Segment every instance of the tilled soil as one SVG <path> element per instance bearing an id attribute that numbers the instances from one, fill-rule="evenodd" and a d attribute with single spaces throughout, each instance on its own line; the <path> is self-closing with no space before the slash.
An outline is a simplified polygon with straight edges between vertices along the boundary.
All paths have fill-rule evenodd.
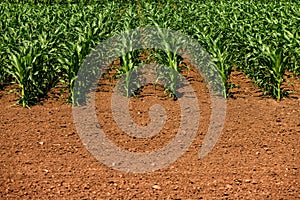
<path id="1" fill-rule="evenodd" d="M 7 199 L 300 199 L 299 173 L 300 161 L 300 79 L 293 78 L 295 93 L 279 102 L 273 99 L 262 96 L 262 92 L 251 83 L 242 73 L 234 72 L 231 81 L 241 87 L 232 89 L 232 95 L 227 101 L 227 112 L 225 124 L 222 134 L 211 152 L 201 160 L 197 157 L 204 137 L 208 128 L 210 112 L 210 101 L 207 89 L 204 82 L 193 71 L 187 76 L 197 94 L 201 114 L 199 130 L 192 144 L 183 156 L 169 166 L 153 172 L 143 173 L 129 173 L 115 170 L 108 167 L 95 159 L 82 143 L 75 127 L 72 116 L 72 106 L 65 104 L 66 98 L 55 92 L 47 99 L 29 109 L 22 108 L 18 106 L 12 106 L 16 97 L 1 90 L 0 102 L 0 199 Z M 127 151 L 136 152 L 154 151 L 163 147 L 175 136 L 179 127 L 180 113 L 178 102 L 164 96 L 162 88 L 153 89 L 151 85 L 145 86 L 140 94 L 130 100 L 130 113 L 132 118 L 138 125 L 145 126 L 150 122 L 148 109 L 155 104 L 163 105 L 168 115 L 167 122 L 159 134 L 153 137 L 144 139 L 131 137 L 121 131 L 113 119 L 111 112 L 111 96 L 114 83 L 104 80 L 98 89 L 96 96 L 96 108 L 99 122 L 107 136 L 114 144 Z"/>

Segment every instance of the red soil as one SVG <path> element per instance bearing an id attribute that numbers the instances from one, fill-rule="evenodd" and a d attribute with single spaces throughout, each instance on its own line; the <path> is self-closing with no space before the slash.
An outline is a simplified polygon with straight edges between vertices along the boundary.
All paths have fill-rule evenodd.
<path id="1" fill-rule="evenodd" d="M 138 174 L 121 172 L 109 168 L 95 159 L 82 144 L 73 122 L 71 105 L 65 105 L 65 97 L 55 93 L 39 104 L 29 109 L 25 109 L 18 106 L 11 106 L 16 98 L 13 94 L 7 95 L 5 90 L 0 92 L 0 199 L 7 199 L 157 199 L 300 199 L 300 176 L 299 172 L 300 162 L 300 79 L 293 78 L 295 93 L 279 102 L 273 99 L 262 97 L 262 92 L 251 83 L 242 73 L 234 72 L 232 76 L 232 81 L 241 87 L 232 89 L 232 95 L 227 102 L 227 114 L 224 128 L 221 136 L 213 149 L 208 156 L 202 159 L 198 159 L 198 153 L 203 139 L 207 131 L 210 114 L 208 92 L 203 81 L 193 71 L 187 76 L 197 93 L 201 112 L 200 126 L 196 138 L 186 153 L 170 166 L 151 173 Z M 110 106 L 110 97 L 113 86 L 103 84 L 97 93 L 97 111 L 99 121 L 108 137 L 117 145 L 129 151 L 152 151 L 162 147 L 175 136 L 180 118 L 177 101 L 163 97 L 163 91 L 159 89 L 155 90 L 151 86 L 145 87 L 139 98 L 132 98 L 130 104 L 130 112 L 134 121 L 141 126 L 149 123 L 148 108 L 155 103 L 163 105 L 168 112 L 168 120 L 163 129 L 158 135 L 149 139 L 135 139 L 122 132 L 113 121 Z"/>

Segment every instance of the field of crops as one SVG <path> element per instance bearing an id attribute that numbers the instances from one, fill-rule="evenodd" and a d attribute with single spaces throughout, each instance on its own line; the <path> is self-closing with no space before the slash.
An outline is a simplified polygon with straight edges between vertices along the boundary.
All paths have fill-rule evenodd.
<path id="1" fill-rule="evenodd" d="M 298 77 L 300 73 L 300 31 L 299 27 L 300 15 L 300 5 L 298 1 L 287 0 L 281 1 L 241 0 L 218 1 L 214 0 L 199 1 L 175 0 L 157 0 L 153 1 L 141 0 L 114 1 L 64 0 L 31 0 L 27 1 L 12 0 L 0 2 L 0 90 L 11 84 L 15 84 L 19 87 L 15 91 L 19 96 L 19 104 L 25 107 L 35 104 L 54 87 L 67 87 L 71 92 L 78 71 L 85 58 L 91 51 L 95 47 L 103 41 L 118 33 L 139 27 L 156 26 L 181 32 L 197 40 L 202 47 L 210 54 L 222 78 L 224 88 L 224 96 L 228 96 L 232 87 L 229 78 L 232 70 L 238 70 L 243 72 L 268 95 L 279 100 L 291 91 L 285 91 L 282 85 L 289 82 L 287 73 Z M 120 57 L 121 65 L 118 71 L 119 75 L 126 74 L 142 62 L 139 58 L 143 50 L 136 52 L 129 52 Z M 178 65 L 182 59 L 176 52 L 162 51 L 150 49 L 150 56 L 163 63 L 173 63 L 172 70 L 181 71 Z"/>

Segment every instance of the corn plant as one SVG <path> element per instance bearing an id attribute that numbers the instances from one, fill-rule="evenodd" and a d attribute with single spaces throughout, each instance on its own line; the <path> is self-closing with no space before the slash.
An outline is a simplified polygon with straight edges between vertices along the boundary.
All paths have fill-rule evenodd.
<path id="1" fill-rule="evenodd" d="M 288 58 L 290 66 L 289 64 L 286 69 L 294 73 L 295 77 L 296 76 L 300 74 L 300 31 L 296 29 L 292 30 L 289 30 L 289 28 L 285 26 L 284 25 L 283 32 L 283 40 L 285 45 L 289 50 L 287 53 L 286 51 Z"/>
<path id="2" fill-rule="evenodd" d="M 75 80 L 77 76 L 77 73 L 80 67 L 84 60 L 86 55 L 88 55 L 89 51 L 90 51 L 88 43 L 84 42 L 82 38 L 80 38 L 78 42 L 75 42 L 69 41 L 65 44 L 62 44 L 61 49 L 62 51 L 59 58 L 57 58 L 59 62 L 62 67 L 62 72 L 64 77 L 61 81 L 65 82 L 68 88 L 70 93 L 72 94 L 74 83 Z M 71 95 L 70 98 L 72 97 Z"/>
<path id="3" fill-rule="evenodd" d="M 118 78 L 124 77 L 122 83 L 120 84 L 121 88 L 119 88 L 125 90 L 125 93 L 123 92 L 126 97 L 131 97 L 129 96 L 135 95 L 135 93 L 141 86 L 137 76 L 137 69 L 142 62 L 139 57 L 140 57 L 140 50 L 134 50 L 133 47 L 133 42 L 135 42 L 131 40 L 131 35 L 126 33 L 121 35 L 121 41 L 123 41 L 119 44 L 119 48 L 118 50 L 121 55 L 120 60 L 120 67 L 113 68 L 115 69 L 117 73 L 115 77 Z"/>
<path id="4" fill-rule="evenodd" d="M 115 69 L 117 73 L 115 77 L 120 78 L 124 77 L 121 82 L 120 86 L 122 87 L 118 88 L 122 91 L 126 90 L 124 91 L 126 92 L 122 92 L 126 97 L 135 96 L 140 88 L 141 87 L 141 83 L 138 76 L 138 68 L 141 61 L 139 57 L 140 52 L 136 50 L 136 51 L 126 53 L 121 56 L 120 61 L 120 67 L 113 68 Z"/>
<path id="5" fill-rule="evenodd" d="M 157 73 L 156 84 L 160 81 L 164 82 L 165 94 L 169 93 L 169 96 L 177 99 L 176 93 L 179 86 L 180 80 L 178 75 L 181 71 L 183 67 L 182 65 L 183 58 L 179 55 L 182 47 L 182 43 L 181 39 L 176 37 L 170 32 L 166 32 L 161 28 L 165 25 L 156 23 L 154 19 L 150 19 L 155 26 L 157 31 L 157 37 L 163 42 L 157 45 L 162 47 L 159 49 L 150 49 L 149 51 L 148 60 L 152 60 L 157 63 L 156 68 Z"/>
<path id="6" fill-rule="evenodd" d="M 6 73 L 4 69 L 7 67 L 6 64 L 7 58 L 4 52 L 5 50 L 3 43 L 3 42 L 0 41 L 0 89 L 3 88 L 5 82 L 6 82 L 8 78 Z"/>
<path id="7" fill-rule="evenodd" d="M 265 88 L 266 93 L 269 93 L 278 100 L 279 100 L 283 97 L 284 92 L 281 87 L 283 82 L 285 81 L 284 79 L 284 75 L 287 68 L 287 65 L 288 57 L 285 56 L 284 48 L 272 49 L 269 46 L 263 45 L 261 54 L 256 58 L 253 59 L 258 59 L 260 64 L 259 68 L 261 73 L 257 76 L 256 81 L 259 85 L 263 86 L 264 90 Z"/>
<path id="8" fill-rule="evenodd" d="M 55 73 L 55 68 L 51 68 L 48 64 L 51 63 L 51 53 L 54 53 L 53 50 L 48 51 L 43 43 L 43 39 L 41 37 L 40 41 L 30 42 L 32 41 L 24 41 L 27 45 L 23 47 L 19 47 L 18 50 L 9 50 L 8 57 L 11 62 L 7 65 L 6 72 L 14 78 L 20 89 L 20 92 L 17 92 L 20 98 L 18 102 L 24 107 L 28 107 L 37 101 L 41 97 L 47 94 L 47 93 L 56 83 L 58 79 Z"/>
<path id="9" fill-rule="evenodd" d="M 173 97 L 176 101 L 177 98 L 176 93 L 178 89 L 180 81 L 180 77 L 178 75 L 182 70 L 183 67 L 179 67 L 183 60 L 183 58 L 179 55 L 169 50 L 165 50 L 157 49 L 153 52 L 153 54 L 148 55 L 152 57 L 153 57 L 155 62 L 159 64 L 155 66 L 157 74 L 156 83 L 160 82 L 160 81 L 164 83 L 165 90 L 165 94 L 169 93 L 169 97 Z"/>
<path id="10" fill-rule="evenodd" d="M 231 40 L 224 39 L 223 32 L 217 32 L 213 33 L 213 30 L 209 30 L 205 32 L 199 32 L 196 35 L 198 39 L 203 45 L 203 46 L 207 52 L 211 55 L 211 59 L 215 64 L 222 80 L 222 81 L 224 88 L 223 95 L 226 99 L 227 98 L 229 94 L 229 90 L 232 86 L 229 79 L 232 70 L 232 66 L 230 62 L 232 58 L 232 54 L 229 52 L 229 48 L 228 44 L 230 44 Z"/>
<path id="11" fill-rule="evenodd" d="M 277 99 L 281 99 L 286 92 L 282 90 L 282 83 L 289 80 L 283 79 L 285 71 L 293 72 L 296 77 L 300 75 L 300 60 L 299 3 L 295 1 L 260 1 L 256 0 L 222 1 L 158 0 L 154 1 L 138 0 L 117 1 L 87 0 L 57 0 L 53 1 L 45 0 L 2 0 L 0 4 L 0 85 L 9 82 L 14 82 L 19 85 L 19 102 L 23 106 L 29 106 L 43 96 L 59 81 L 66 84 L 71 92 L 77 72 L 85 58 L 95 46 L 114 34 L 139 27 L 156 26 L 163 28 L 167 28 L 187 34 L 198 41 L 211 56 L 218 70 L 224 86 L 223 96 L 228 96 L 232 85 L 229 79 L 233 64 L 239 70 L 244 72 L 270 95 Z M 148 51 L 155 61 L 168 67 L 161 71 L 158 79 L 164 78 L 169 81 L 165 86 L 172 96 L 176 91 L 182 59 L 179 55 L 180 49 L 176 49 L 176 38 L 167 38 L 167 43 L 162 45 L 162 49 L 152 49 Z M 140 87 L 139 82 L 134 79 L 137 69 L 142 62 L 139 58 L 140 51 L 130 50 L 130 44 L 125 44 L 126 51 L 120 53 L 121 66 L 117 70 L 118 78 L 124 77 L 125 96 L 135 94 L 134 88 Z"/>

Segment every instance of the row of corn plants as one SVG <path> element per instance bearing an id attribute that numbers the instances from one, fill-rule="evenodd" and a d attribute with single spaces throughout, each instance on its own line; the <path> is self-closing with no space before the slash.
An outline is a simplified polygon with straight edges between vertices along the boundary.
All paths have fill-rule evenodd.
<path id="1" fill-rule="evenodd" d="M 299 31 L 300 7 L 297 1 L 287 0 L 282 1 L 234 0 L 224 1 L 158 0 L 154 1 L 140 0 L 112 1 L 64 0 L 51 1 L 43 0 L 30 0 L 25 2 L 21 0 L 7 0 L 0 2 L 0 88 L 9 83 L 16 83 L 19 87 L 16 91 L 20 98 L 19 102 L 22 106 L 27 107 L 37 102 L 41 97 L 45 96 L 52 87 L 63 84 L 72 92 L 77 73 L 84 60 L 94 47 L 109 37 L 127 30 L 139 27 L 156 26 L 182 32 L 197 40 L 210 55 L 218 70 L 224 87 L 223 96 L 227 98 L 233 85 L 230 81 L 230 74 L 234 68 L 242 71 L 264 90 L 265 94 L 273 97 L 279 100 L 288 93 L 283 89 L 282 85 L 287 82 L 285 74 L 289 71 L 298 77 L 300 73 L 300 35 Z M 174 97 L 178 81 L 175 74 L 181 71 L 180 65 L 183 59 L 179 54 L 180 49 L 176 52 L 170 51 L 169 46 L 173 44 L 166 43 L 163 49 L 152 49 L 148 51 L 149 60 L 168 66 L 171 70 L 162 70 L 163 74 L 158 74 L 157 80 L 164 76 L 169 82 L 166 86 L 166 90 Z M 124 87 L 126 96 L 130 96 L 135 93 L 130 88 L 132 73 L 145 61 L 140 59 L 141 51 L 122 52 L 120 67 L 116 68 L 118 77 L 125 77 Z M 140 83 L 136 81 L 136 87 L 140 87 Z M 124 41 L 124 46 L 129 41 Z"/>
<path id="2" fill-rule="evenodd" d="M 0 4 L 1 11 L 6 14 L 1 16 L 3 20 L 0 20 L 7 23 L 2 26 L 1 33 L 1 60 L 3 60 L 0 73 L 6 76 L 1 79 L 2 84 L 7 81 L 11 80 L 19 86 L 16 92 L 20 97 L 19 102 L 22 106 L 27 107 L 37 102 L 41 97 L 45 96 L 50 89 L 56 86 L 58 82 L 65 84 L 72 92 L 73 83 L 76 77 L 77 72 L 85 57 L 96 43 L 108 37 L 113 33 L 112 26 L 118 19 L 114 20 L 115 16 L 109 14 L 111 10 L 97 4 L 93 6 L 86 6 L 84 10 L 79 5 L 67 5 L 63 8 L 61 5 L 47 6 L 46 7 L 42 4 L 33 5 L 27 4 L 9 4 Z M 104 10 L 104 12 L 97 13 L 98 10 Z"/>

